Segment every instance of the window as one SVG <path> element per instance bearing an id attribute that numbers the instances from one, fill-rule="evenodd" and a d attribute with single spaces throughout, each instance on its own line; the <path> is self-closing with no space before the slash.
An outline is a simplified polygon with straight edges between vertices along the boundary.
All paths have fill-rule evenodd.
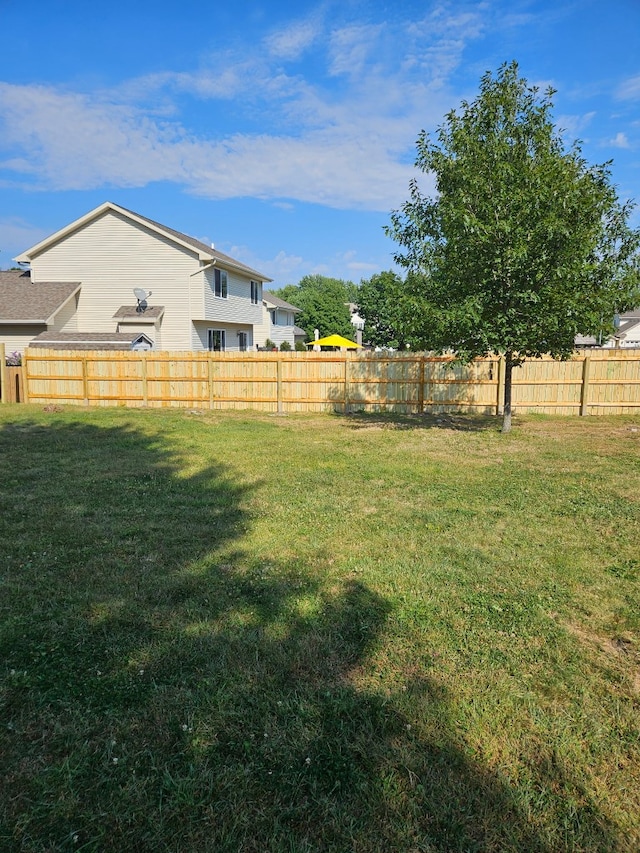
<path id="1" fill-rule="evenodd" d="M 214 296 L 221 298 L 227 298 L 228 292 L 227 271 L 215 268 L 214 273 Z"/>
<path id="2" fill-rule="evenodd" d="M 237 333 L 239 350 L 243 352 L 247 350 L 247 333 L 241 331 Z"/>
<path id="3" fill-rule="evenodd" d="M 254 281 L 253 280 L 250 282 L 251 286 L 251 300 L 252 304 L 258 304 L 260 300 L 260 292 L 261 288 L 260 286 L 260 282 Z"/>
<path id="4" fill-rule="evenodd" d="M 208 351 L 225 351 L 226 347 L 226 334 L 225 330 L 213 329 L 207 329 L 208 339 Z"/>

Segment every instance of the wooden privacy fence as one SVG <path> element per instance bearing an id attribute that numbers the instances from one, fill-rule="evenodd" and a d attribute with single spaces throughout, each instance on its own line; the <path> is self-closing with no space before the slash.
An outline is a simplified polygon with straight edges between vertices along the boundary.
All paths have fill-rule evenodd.
<path id="1" fill-rule="evenodd" d="M 110 406 L 187 407 L 215 409 L 248 408 L 270 412 L 381 411 L 404 413 L 476 412 L 500 414 L 504 387 L 504 361 L 498 357 L 479 359 L 466 366 L 452 363 L 451 357 L 414 353 L 276 352 L 229 353 L 138 351 L 67 351 L 27 348 L 23 358 L 24 396 L 27 402 Z M 636 413 L 640 410 L 640 350 L 602 350 L 579 353 L 565 363 L 546 358 L 526 362 L 513 373 L 513 406 L 516 411 L 556 414 L 613 414 Z"/>

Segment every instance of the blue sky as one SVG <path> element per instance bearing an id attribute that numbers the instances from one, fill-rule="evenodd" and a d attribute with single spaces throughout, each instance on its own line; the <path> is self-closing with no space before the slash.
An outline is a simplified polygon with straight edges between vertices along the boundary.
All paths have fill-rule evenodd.
<path id="1" fill-rule="evenodd" d="M 515 58 L 528 82 L 556 88 L 554 118 L 569 142 L 580 138 L 584 157 L 593 164 L 613 160 L 612 177 L 621 199 L 640 199 L 640 0 L 484 0 L 480 2 L 415 2 L 411 0 L 330 0 L 326 2 L 251 0 L 197 2 L 50 0 L 0 0 L 0 268 L 10 267 L 14 256 L 104 201 L 112 201 L 210 243 L 273 278 L 275 289 L 314 273 L 357 281 L 392 267 L 393 244 L 382 232 L 391 212 L 407 199 L 419 131 L 434 132 L 448 111 L 476 95 L 481 74 Z M 430 190 L 429 176 L 420 176 L 423 189 Z"/>

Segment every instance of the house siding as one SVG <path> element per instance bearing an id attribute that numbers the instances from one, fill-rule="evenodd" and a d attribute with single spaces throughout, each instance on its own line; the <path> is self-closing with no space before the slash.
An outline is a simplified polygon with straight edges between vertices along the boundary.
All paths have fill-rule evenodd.
<path id="1" fill-rule="evenodd" d="M 216 297 L 214 293 L 214 268 L 210 267 L 203 272 L 204 281 L 202 289 L 204 293 L 203 315 L 199 316 L 193 314 L 194 320 L 215 320 L 223 323 L 258 324 L 261 320 L 261 303 L 252 304 L 250 300 L 251 293 L 250 286 L 251 279 L 240 276 L 236 272 L 227 270 L 228 292 L 227 298 Z"/>
<path id="2" fill-rule="evenodd" d="M 272 342 L 279 347 L 285 341 L 289 343 L 293 349 L 295 345 L 295 341 L 293 329 L 293 326 L 271 326 L 271 332 L 269 336 Z"/>
<path id="3" fill-rule="evenodd" d="M 208 329 L 218 329 L 226 331 L 226 344 L 225 351 L 239 351 L 238 332 L 245 332 L 247 335 L 247 350 L 253 349 L 254 345 L 253 326 L 245 324 L 229 324 L 214 319 L 203 321 L 193 321 L 192 350 L 208 350 Z"/>
<path id="4" fill-rule="evenodd" d="M 263 303 L 260 323 L 256 325 L 254 338 L 258 346 L 264 346 L 266 340 L 268 339 L 278 346 L 282 343 L 286 341 L 294 348 L 295 344 L 294 327 L 295 323 L 295 313 L 287 310 Z M 271 315 L 272 310 L 276 310 L 276 324 L 272 324 Z"/>
<path id="5" fill-rule="evenodd" d="M 117 326 L 116 332 L 131 334 L 145 334 L 149 339 L 153 341 L 154 349 L 162 349 L 162 336 L 159 328 L 154 324 L 133 321 L 119 320 Z"/>
<path id="6" fill-rule="evenodd" d="M 152 292 L 150 303 L 166 306 L 162 327 L 162 346 L 166 349 L 189 349 L 191 345 L 190 325 L 190 274 L 199 269 L 198 253 L 186 249 L 115 211 L 107 211 L 31 259 L 32 281 L 76 280 L 81 282 L 75 329 L 70 318 L 64 331 L 83 330 L 110 332 L 115 330 L 117 321 L 112 318 L 120 306 L 137 304 L 132 288 L 139 287 Z"/>
<path id="7" fill-rule="evenodd" d="M 49 325 L 48 329 L 52 331 L 65 331 L 74 332 L 78 331 L 77 318 L 77 307 L 79 294 L 75 294 L 56 314 L 53 323 Z"/>
<path id="8" fill-rule="evenodd" d="M 3 324 L 0 327 L 0 342 L 4 343 L 6 356 L 16 352 L 23 354 L 33 338 L 48 329 L 44 324 L 25 325 Z"/>

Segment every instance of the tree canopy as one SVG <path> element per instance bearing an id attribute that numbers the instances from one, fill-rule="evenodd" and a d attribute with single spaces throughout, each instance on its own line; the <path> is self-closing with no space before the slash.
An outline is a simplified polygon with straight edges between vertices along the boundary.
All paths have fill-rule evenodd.
<path id="1" fill-rule="evenodd" d="M 314 340 L 314 330 L 318 328 L 321 338 L 335 333 L 353 340 L 354 329 L 350 319 L 348 303 L 356 301 L 357 289 L 353 282 L 316 275 L 309 275 L 302 278 L 298 285 L 288 285 L 276 292 L 279 297 L 301 309 L 301 313 L 296 316 L 296 324 L 305 330 L 309 341 Z"/>
<path id="2" fill-rule="evenodd" d="M 365 322 L 364 340 L 371 345 L 398 349 L 405 349 L 405 328 L 400 315 L 401 295 L 404 283 L 398 274 L 392 271 L 385 271 L 374 275 L 370 279 L 361 281 L 358 291 L 357 301 L 359 314 Z"/>
<path id="3" fill-rule="evenodd" d="M 640 300 L 638 251 L 640 232 L 628 226 L 632 203 L 621 204 L 611 183 L 610 163 L 590 167 L 584 159 L 577 141 L 567 150 L 551 119 L 553 89 L 541 92 L 520 77 L 517 62 L 502 65 L 494 77 L 489 71 L 482 77 L 478 98 L 447 114 L 434 142 L 424 130 L 418 137 L 416 166 L 436 177 L 437 197 L 423 196 L 416 180 L 410 184 L 410 198 L 392 217 L 387 233 L 400 244 L 395 260 L 409 271 L 403 306 L 407 338 L 414 346 L 441 351 L 453 350 L 462 361 L 497 352 L 505 356 L 506 370 L 503 430 L 511 428 L 511 369 L 527 358 L 546 354 L 565 359 L 573 353 L 575 334 L 611 333 L 614 313 L 631 309 Z"/>

